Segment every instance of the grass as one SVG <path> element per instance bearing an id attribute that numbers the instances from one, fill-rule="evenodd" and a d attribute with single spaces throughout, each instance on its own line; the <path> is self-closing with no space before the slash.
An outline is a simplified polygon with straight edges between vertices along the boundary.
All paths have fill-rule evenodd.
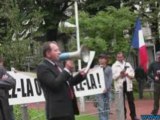
<path id="1" fill-rule="evenodd" d="M 143 92 L 143 99 L 153 99 L 153 93 L 149 92 Z M 139 98 L 139 93 L 135 92 L 134 91 L 134 96 L 135 100 L 138 100 Z"/>
<path id="2" fill-rule="evenodd" d="M 29 120 L 46 120 L 45 115 L 45 110 L 41 109 L 37 110 L 37 109 L 28 108 L 28 116 Z M 21 120 L 22 118 L 22 109 L 20 105 L 15 105 L 14 107 L 14 111 L 15 119 L 17 120 Z M 93 115 L 89 115 L 87 116 L 82 114 L 78 116 L 76 116 L 76 120 L 97 120 L 98 119 L 97 116 Z"/>
<path id="3" fill-rule="evenodd" d="M 133 89 L 134 97 L 136 100 L 139 99 L 138 86 L 138 85 L 137 81 L 133 81 L 133 87 L 134 85 Z M 143 93 L 143 99 L 153 99 L 153 92 L 149 91 L 145 91 L 144 89 Z M 149 89 L 151 82 L 150 84 L 148 83 L 143 83 L 145 84 L 145 88 L 143 89 L 149 88 L 147 89 Z"/>
<path id="4" fill-rule="evenodd" d="M 76 116 L 76 120 L 97 120 L 98 119 L 97 116 L 90 116 L 92 115 L 88 116 L 78 115 L 80 116 Z"/>

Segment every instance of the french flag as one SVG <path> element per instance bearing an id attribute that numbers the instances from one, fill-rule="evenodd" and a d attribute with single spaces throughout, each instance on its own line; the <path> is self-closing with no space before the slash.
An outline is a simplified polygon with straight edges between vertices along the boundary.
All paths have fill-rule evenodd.
<path id="1" fill-rule="evenodd" d="M 132 40 L 132 46 L 133 48 L 137 48 L 138 49 L 139 59 L 139 63 L 140 67 L 141 67 L 143 68 L 145 72 L 147 72 L 148 60 L 148 56 L 146 46 L 144 40 L 143 32 L 142 31 L 141 26 L 141 22 L 139 18 L 137 18 L 135 26 L 135 28 Z"/>

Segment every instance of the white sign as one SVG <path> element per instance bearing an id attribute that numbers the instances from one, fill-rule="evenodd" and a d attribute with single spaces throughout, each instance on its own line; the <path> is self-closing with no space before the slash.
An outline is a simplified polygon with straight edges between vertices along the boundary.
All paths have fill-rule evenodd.
<path id="1" fill-rule="evenodd" d="M 97 67 L 93 69 L 90 69 L 89 73 L 87 75 L 87 79 L 82 82 L 76 86 L 74 88 L 76 96 L 76 97 L 80 97 L 85 96 L 93 95 L 101 93 L 103 93 L 105 89 L 105 85 L 104 74 L 103 69 L 99 67 Z"/>
<path id="2" fill-rule="evenodd" d="M 17 73 L 13 72 L 8 72 L 16 81 L 16 87 L 13 89 L 9 91 L 9 95 L 10 97 L 9 101 L 10 105 L 21 104 L 29 103 L 40 102 L 45 100 L 44 97 L 42 90 L 39 85 L 37 80 L 36 77 L 32 77 L 18 72 Z"/>
<path id="3" fill-rule="evenodd" d="M 86 72 L 89 70 L 93 60 L 95 55 L 95 51 L 90 51 L 90 54 L 88 63 L 86 68 L 85 71 Z"/>
<path id="4" fill-rule="evenodd" d="M 21 104 L 25 104 L 29 103 L 40 102 L 45 101 L 43 92 L 39 85 L 35 74 L 34 76 L 27 75 L 23 73 L 17 72 L 18 73 L 12 72 L 8 72 L 16 81 L 16 87 L 8 92 L 10 97 L 9 101 L 10 105 Z M 103 92 L 105 88 L 104 77 L 103 69 L 99 67 L 96 68 L 92 69 L 91 69 L 87 75 L 87 79 L 85 80 L 81 83 L 74 87 L 75 93 L 77 97 L 87 96 L 92 95 L 98 94 Z"/>

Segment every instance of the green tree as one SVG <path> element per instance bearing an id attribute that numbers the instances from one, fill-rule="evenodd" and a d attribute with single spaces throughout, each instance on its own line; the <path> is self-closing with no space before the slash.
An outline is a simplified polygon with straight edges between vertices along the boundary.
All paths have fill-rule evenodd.
<path id="1" fill-rule="evenodd" d="M 121 50 L 125 52 L 127 52 L 130 45 L 131 38 L 125 38 L 124 35 L 123 31 L 127 29 L 129 29 L 134 25 L 135 19 L 135 14 L 132 12 L 127 8 L 125 8 L 117 9 L 113 7 L 109 7 L 105 10 L 107 11 L 102 11 L 98 12 L 95 16 L 90 15 L 85 12 L 81 12 L 80 15 L 79 19 L 80 25 L 80 30 L 81 44 L 84 44 L 88 46 L 91 50 L 95 50 L 98 55 L 100 52 L 104 52 L 113 53 L 118 51 Z M 74 19 L 75 18 L 71 18 L 71 23 Z M 68 31 L 67 32 L 71 33 L 74 31 Z"/>
<path id="2" fill-rule="evenodd" d="M 29 69 L 34 69 L 37 64 L 38 63 L 39 63 L 41 59 L 40 59 L 41 57 L 39 53 L 40 44 L 36 42 L 32 43 L 34 46 L 34 48 L 31 47 L 31 45 L 30 41 L 25 40 L 23 41 L 13 41 L 9 42 L 11 41 L 4 43 L 6 44 L 0 44 L 0 50 L 1 56 L 3 56 L 5 60 L 5 66 L 9 69 L 11 68 L 9 67 L 14 67 L 19 70 L 25 70 L 25 71 Z"/>
<path id="3" fill-rule="evenodd" d="M 25 13 L 25 9 L 24 7 L 24 12 L 20 7 L 18 2 L 14 0 L 1 0 L 0 3 L 0 50 L 1 56 L 5 57 L 5 59 L 6 65 L 9 69 L 11 65 L 12 66 L 16 67 L 18 69 L 25 69 L 26 57 L 31 56 L 31 50 L 29 49 L 30 45 L 30 44 L 34 42 L 32 39 L 38 34 L 40 34 L 39 31 L 35 30 L 41 24 L 42 14 L 40 14 L 40 10 L 39 8 L 35 9 L 30 13 Z M 36 44 L 38 43 L 33 43 Z M 39 55 L 35 56 L 36 57 Z"/>
<path id="4" fill-rule="evenodd" d="M 64 20 L 68 18 L 68 17 L 69 16 L 65 15 L 65 11 L 69 6 L 73 4 L 73 0 L 72 2 L 68 2 L 71 0 L 1 0 L 0 5 L 1 6 L 0 11 L 0 18 L 6 25 L 7 28 L 8 26 L 11 32 L 16 34 L 16 36 L 25 36 L 29 37 L 30 34 L 27 33 L 31 33 L 33 38 L 33 35 L 37 37 L 41 36 L 45 36 L 46 40 L 55 40 L 57 36 L 57 32 L 59 22 Z M 3 20 L 4 18 L 5 20 L 5 21 Z M 8 32 L 8 30 L 5 31 Z"/>
<path id="5" fill-rule="evenodd" d="M 159 14 L 160 6 L 159 8 L 160 2 L 159 0 L 147 0 L 149 1 L 141 0 L 125 0 L 123 4 L 123 6 L 131 7 L 130 8 L 130 10 L 136 12 L 138 15 L 143 21 L 143 23 L 148 22 L 149 22 L 152 32 L 153 37 L 157 38 L 159 34 L 158 31 L 159 31 L 158 28 L 159 24 L 157 23 L 160 21 Z"/>
<path id="6" fill-rule="evenodd" d="M 65 20 L 67 17 L 64 12 L 73 2 L 69 3 L 69 0 L 1 0 L 0 3 L 0 45 L 1 56 L 5 56 L 8 67 L 13 61 L 15 67 L 19 67 L 16 69 L 23 69 L 21 64 L 26 64 L 26 57 L 31 57 L 31 52 L 28 48 L 33 42 L 35 45 L 39 44 L 32 40 L 42 40 L 40 39 L 43 35 L 43 41 L 48 40 L 56 40 L 58 25 L 61 20 Z M 35 53 L 34 56 L 36 56 Z"/>

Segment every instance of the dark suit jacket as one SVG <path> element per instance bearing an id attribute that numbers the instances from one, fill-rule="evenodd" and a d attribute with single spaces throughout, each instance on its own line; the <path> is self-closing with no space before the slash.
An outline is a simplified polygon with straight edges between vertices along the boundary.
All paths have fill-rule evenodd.
<path id="1" fill-rule="evenodd" d="M 0 120 L 11 120 L 11 112 L 9 106 L 10 108 L 9 104 L 8 99 L 9 96 L 8 91 L 15 86 L 16 82 L 11 76 L 6 73 L 6 71 L 3 66 L 0 66 Z M 7 74 L 8 76 L 9 77 L 5 80 L 3 80 L 1 79 L 3 75 L 4 75 Z"/>
<path id="2" fill-rule="evenodd" d="M 58 72 L 56 66 L 51 63 L 47 60 L 46 59 L 40 63 L 37 68 L 37 77 L 44 92 L 44 94 L 46 101 L 46 110 L 47 118 L 50 119 L 54 117 L 72 116 L 74 113 L 78 113 L 78 108 L 76 103 L 76 99 L 74 99 L 72 100 L 69 95 L 69 85 L 67 84 L 67 80 L 71 86 L 75 85 L 81 82 L 85 78 L 78 74 L 76 76 L 72 77 L 69 73 L 64 70 L 62 72 Z"/>
<path id="3" fill-rule="evenodd" d="M 147 74 L 145 72 L 141 67 L 137 67 L 135 70 L 135 77 L 138 82 L 143 82 L 147 81 Z"/>

